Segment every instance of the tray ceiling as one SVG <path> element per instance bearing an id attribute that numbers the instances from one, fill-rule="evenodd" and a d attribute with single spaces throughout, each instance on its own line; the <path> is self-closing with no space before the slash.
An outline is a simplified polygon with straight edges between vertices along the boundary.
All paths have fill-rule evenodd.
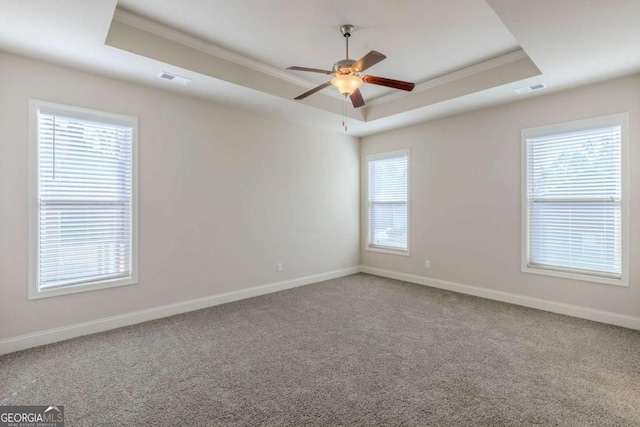
<path id="1" fill-rule="evenodd" d="M 548 84 L 543 93 L 640 71 L 640 31 L 635 22 L 640 13 L 640 2 L 584 0 L 557 1 L 497 0 L 407 0 L 403 1 L 367 0 L 304 2 L 290 0 L 256 1 L 187 0 L 183 1 L 133 0 L 91 2 L 72 0 L 16 2 L 0 0 L 0 49 L 220 102 L 340 132 L 340 117 L 343 99 L 332 86 L 300 102 L 291 98 L 327 80 L 327 76 L 285 70 L 290 65 L 327 68 L 344 56 L 344 41 L 338 27 L 349 22 L 357 28 L 350 41 L 350 55 L 355 59 L 374 49 L 387 55 L 387 59 L 368 70 L 368 74 L 416 82 L 416 88 L 411 94 L 366 84 L 362 91 L 368 105 L 356 111 L 349 105 L 350 134 L 364 135 L 446 115 L 521 98 L 512 89 L 544 81 Z M 192 79 L 188 85 L 175 85 L 156 77 L 162 70 Z"/>

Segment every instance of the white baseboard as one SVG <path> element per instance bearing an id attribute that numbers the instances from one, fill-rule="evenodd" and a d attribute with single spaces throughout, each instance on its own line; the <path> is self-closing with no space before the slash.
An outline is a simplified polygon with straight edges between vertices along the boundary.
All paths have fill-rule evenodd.
<path id="1" fill-rule="evenodd" d="M 361 272 L 427 286 L 456 292 L 523 306 L 570 316 L 623 327 L 633 329 L 640 330 L 640 318 L 584 307 L 567 304 L 536 298 L 479 287 L 425 277 L 365 266 L 361 266 Z"/>
<path id="2" fill-rule="evenodd" d="M 360 272 L 360 266 L 348 268 L 334 271 L 280 282 L 263 285 L 241 290 L 190 300 L 100 319 L 5 339 L 0 341 L 0 354 L 5 354 L 29 348 L 48 344 L 95 333 L 157 319 L 213 306 L 297 287 L 309 284 L 346 276 Z"/>
<path id="3" fill-rule="evenodd" d="M 556 302 L 474 286 L 365 266 L 357 266 L 334 271 L 250 288 L 171 304 L 62 327 L 0 340 L 0 355 L 104 331 L 192 311 L 314 283 L 346 276 L 360 272 L 480 297 L 566 315 L 628 328 L 640 330 L 640 318 L 613 313 L 589 308 Z"/>

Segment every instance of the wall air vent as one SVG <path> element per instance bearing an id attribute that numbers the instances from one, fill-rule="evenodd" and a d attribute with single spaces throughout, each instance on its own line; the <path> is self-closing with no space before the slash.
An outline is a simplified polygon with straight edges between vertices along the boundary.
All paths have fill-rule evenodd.
<path id="1" fill-rule="evenodd" d="M 523 94 L 535 91 L 546 88 L 547 87 L 546 83 L 542 82 L 531 85 L 515 89 L 514 88 L 514 92 L 518 94 Z"/>
<path id="2" fill-rule="evenodd" d="M 184 77 L 178 76 L 164 71 L 157 74 L 159 78 L 184 85 L 185 85 L 191 81 L 190 79 Z"/>

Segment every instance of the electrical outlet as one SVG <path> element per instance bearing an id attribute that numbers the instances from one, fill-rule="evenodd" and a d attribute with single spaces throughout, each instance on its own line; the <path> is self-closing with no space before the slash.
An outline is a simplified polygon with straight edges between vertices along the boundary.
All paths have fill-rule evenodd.
<path id="1" fill-rule="evenodd" d="M 424 265 L 424 267 L 428 269 L 429 268 L 431 268 L 431 261 L 429 260 L 425 260 Z"/>
<path id="2" fill-rule="evenodd" d="M 283 264 L 281 263 L 277 263 L 276 271 L 278 272 L 282 272 L 283 270 Z"/>

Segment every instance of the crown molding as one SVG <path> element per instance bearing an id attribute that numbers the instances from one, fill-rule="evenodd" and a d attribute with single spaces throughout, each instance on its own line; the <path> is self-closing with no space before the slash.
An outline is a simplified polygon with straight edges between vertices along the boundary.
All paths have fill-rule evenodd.
<path id="1" fill-rule="evenodd" d="M 412 93 L 416 93 L 432 89 L 435 87 L 449 83 L 477 74 L 509 64 L 528 57 L 524 50 L 518 48 L 518 50 L 502 55 L 480 63 L 452 72 L 436 78 L 425 81 L 416 85 Z M 404 92 L 395 92 L 390 94 L 384 95 L 367 101 L 367 106 L 374 106 L 383 104 L 406 96 Z"/>
<path id="2" fill-rule="evenodd" d="M 285 71 L 223 48 L 212 43 L 122 9 L 116 8 L 105 44 L 192 71 L 283 98 L 291 100 L 300 87 L 308 88 L 315 87 L 317 83 L 300 78 Z M 411 93 L 399 91 L 368 100 L 366 106 L 356 110 L 356 120 L 373 121 L 429 105 L 442 102 L 454 97 L 466 96 L 476 91 L 489 89 L 539 74 L 539 70 L 522 49 L 513 51 L 423 82 L 418 84 Z M 327 91 L 323 97 L 301 103 L 336 114 L 338 102 L 344 102 L 344 98 L 335 91 Z M 176 54 L 176 50 L 184 50 L 183 54 Z M 217 63 L 225 65 L 216 68 Z"/>
<path id="3" fill-rule="evenodd" d="M 316 87 L 317 83 L 311 82 L 280 69 L 239 54 L 167 26 L 132 13 L 120 8 L 116 8 L 113 19 L 120 22 L 150 33 L 198 50 L 204 53 L 218 57 L 285 81 L 308 88 Z M 417 93 L 476 74 L 525 58 L 527 54 L 521 49 L 497 57 L 444 75 L 418 84 L 411 93 Z M 366 107 L 379 105 L 407 96 L 402 92 L 395 92 L 367 100 Z M 327 92 L 327 95 L 337 99 L 343 99 L 337 94 Z"/>
<path id="4" fill-rule="evenodd" d="M 112 19 L 117 21 L 186 46 L 200 51 L 204 53 L 218 57 L 260 72 L 304 87 L 311 88 L 317 86 L 317 84 L 298 77 L 278 68 L 263 63 L 231 51 L 218 46 L 214 44 L 161 24 L 126 11 L 120 8 L 116 8 Z"/>

